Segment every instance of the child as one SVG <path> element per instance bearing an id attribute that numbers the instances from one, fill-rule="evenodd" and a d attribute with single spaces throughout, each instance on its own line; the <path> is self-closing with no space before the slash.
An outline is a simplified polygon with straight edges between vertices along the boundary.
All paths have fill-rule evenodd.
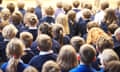
<path id="1" fill-rule="evenodd" d="M 72 8 L 72 5 L 68 3 L 63 3 L 63 8 L 66 15 Z"/>
<path id="2" fill-rule="evenodd" d="M 35 67 L 35 69 L 36 67 L 38 71 L 41 72 L 43 65 L 46 61 L 51 60 L 56 61 L 56 56 L 51 49 L 52 47 L 52 42 L 51 38 L 47 35 L 44 34 L 38 35 L 37 39 L 38 47 L 38 48 L 40 51 L 39 55 L 34 56 L 30 61 L 29 64 Z"/>
<path id="3" fill-rule="evenodd" d="M 55 62 L 50 60 L 46 62 L 45 62 L 42 69 L 42 72 L 61 72 L 59 65 Z"/>
<path id="4" fill-rule="evenodd" d="M 56 19 L 56 23 L 58 24 L 62 24 L 64 28 L 64 33 L 65 35 L 69 35 L 70 33 L 68 22 L 68 19 L 66 15 L 64 14 L 59 14 Z"/>
<path id="5" fill-rule="evenodd" d="M 72 72 L 97 72 L 89 65 L 94 61 L 95 61 L 96 56 L 96 52 L 94 47 L 88 44 L 86 44 L 82 46 L 81 47 L 79 52 L 80 56 L 80 65 L 79 65 L 71 70 L 69 71 Z"/>
<path id="6" fill-rule="evenodd" d="M 25 51 L 24 49 L 25 54 L 23 55 L 21 59 L 23 60 L 23 62 L 27 64 L 34 55 L 34 53 L 32 52 L 30 47 L 32 43 L 33 39 L 33 37 L 31 33 L 27 32 L 24 32 L 20 33 L 20 38 L 23 42 L 25 45 Z"/>
<path id="7" fill-rule="evenodd" d="M 31 66 L 27 66 L 29 67 L 25 68 L 23 72 L 37 72 L 39 71 L 35 68 Z"/>
<path id="8" fill-rule="evenodd" d="M 52 6 L 48 6 L 45 10 L 46 17 L 45 15 L 45 18 L 44 16 L 40 23 L 43 22 L 41 23 L 46 22 L 50 24 L 56 23 L 55 22 L 55 20 L 53 16 L 54 14 L 54 10 Z"/>
<path id="9" fill-rule="evenodd" d="M 58 1 L 56 5 L 57 8 L 55 12 L 55 19 L 60 13 L 64 14 L 63 5 L 62 6 L 63 2 L 62 1 Z"/>
<path id="10" fill-rule="evenodd" d="M 52 35 L 53 39 L 54 39 L 59 42 L 61 46 L 67 44 L 71 43 L 70 42 L 70 37 L 66 35 L 62 32 L 64 32 L 63 26 L 60 24 L 54 24 L 56 25 L 52 25 L 52 31 L 53 37 Z"/>
<path id="11" fill-rule="evenodd" d="M 78 63 L 77 58 L 76 52 L 74 48 L 70 45 L 66 45 L 62 47 L 57 58 L 57 62 L 59 65 L 62 71 L 63 72 L 69 72 L 69 70 L 77 66 Z"/>
<path id="12" fill-rule="evenodd" d="M 0 13 L 3 8 L 1 5 L 2 5 L 3 0 L 0 0 Z"/>
<path id="13" fill-rule="evenodd" d="M 18 38 L 13 38 L 7 45 L 6 52 L 9 59 L 9 61 L 5 63 L 1 66 L 1 68 L 3 71 L 4 72 L 23 72 L 23 70 L 29 65 L 22 63 L 20 59 L 24 52 L 24 49 L 25 47 L 21 40 L 17 39 Z"/>
<path id="14" fill-rule="evenodd" d="M 73 3 L 72 2 L 74 9 L 73 7 L 73 12 L 74 10 L 77 14 L 80 10 L 79 8 L 80 2 L 78 0 L 74 0 Z"/>
<path id="15" fill-rule="evenodd" d="M 18 0 L 17 6 L 19 11 L 21 12 L 24 17 L 26 11 L 25 10 L 24 8 L 25 6 L 24 0 L 20 1 L 22 0 Z"/>
<path id="16" fill-rule="evenodd" d="M 16 28 L 16 26 L 15 28 L 12 24 L 8 24 L 10 25 L 7 25 L 3 28 L 2 33 L 2 37 L 3 35 L 4 39 L 1 43 L 0 46 L 1 44 L 2 53 L 1 51 L 3 61 L 7 61 L 6 54 L 5 53 L 5 49 L 8 42 L 13 38 L 15 38 L 18 31 Z"/>
<path id="17" fill-rule="evenodd" d="M 86 43 L 85 42 L 83 38 L 78 36 L 75 36 L 71 38 L 70 42 L 71 44 L 75 49 L 77 53 L 78 62 L 79 60 L 80 62 L 80 57 L 78 53 L 79 53 L 79 50 L 82 45 Z"/>
<path id="18" fill-rule="evenodd" d="M 68 22 L 70 31 L 70 35 L 68 36 L 72 37 L 78 35 L 78 30 L 79 32 L 78 28 L 78 24 L 76 20 L 76 13 L 72 10 L 71 9 L 68 13 L 68 17 L 67 15 L 68 19 Z"/>
<path id="19" fill-rule="evenodd" d="M 10 11 L 11 16 L 12 14 L 15 10 L 15 4 L 13 3 L 9 3 L 8 2 L 7 7 Z"/>

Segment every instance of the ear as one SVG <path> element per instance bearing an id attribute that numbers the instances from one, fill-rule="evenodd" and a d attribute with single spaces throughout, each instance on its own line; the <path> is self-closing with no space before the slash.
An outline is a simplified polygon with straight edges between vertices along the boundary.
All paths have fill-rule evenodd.
<path id="1" fill-rule="evenodd" d="M 96 60 L 96 56 L 93 58 L 93 62 L 97 61 Z"/>

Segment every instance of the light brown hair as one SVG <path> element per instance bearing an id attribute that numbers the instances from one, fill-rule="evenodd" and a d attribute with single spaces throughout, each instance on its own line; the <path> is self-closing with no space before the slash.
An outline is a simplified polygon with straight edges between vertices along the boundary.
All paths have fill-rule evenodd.
<path id="1" fill-rule="evenodd" d="M 29 67 L 25 68 L 23 72 L 37 72 L 39 71 L 35 68 L 31 66 L 27 66 Z"/>

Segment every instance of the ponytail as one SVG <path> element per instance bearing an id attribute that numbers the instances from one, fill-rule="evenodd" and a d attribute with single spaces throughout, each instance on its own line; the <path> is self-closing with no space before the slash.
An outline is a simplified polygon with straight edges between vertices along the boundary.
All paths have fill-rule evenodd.
<path id="1" fill-rule="evenodd" d="M 17 67 L 19 60 L 19 59 L 13 57 L 13 58 L 10 59 L 8 63 L 8 65 L 6 71 L 7 72 L 17 72 Z"/>

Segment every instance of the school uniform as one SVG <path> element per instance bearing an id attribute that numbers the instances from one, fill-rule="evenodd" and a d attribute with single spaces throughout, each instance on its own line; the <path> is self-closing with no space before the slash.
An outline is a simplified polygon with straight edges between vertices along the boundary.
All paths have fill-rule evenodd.
<path id="1" fill-rule="evenodd" d="M 23 51 L 25 52 L 25 56 L 24 54 L 21 58 L 22 59 L 24 63 L 28 64 L 28 63 L 32 58 L 34 55 L 34 54 L 30 48 L 27 48 Z"/>
<path id="2" fill-rule="evenodd" d="M 73 8 L 73 11 L 77 12 L 76 13 L 80 12 L 80 9 L 76 8 Z"/>
<path id="3" fill-rule="evenodd" d="M 88 22 L 92 21 L 90 19 L 86 19 L 80 18 L 78 23 L 79 27 L 79 35 L 80 33 L 82 38 L 83 36 L 83 35 L 87 33 L 87 26 Z"/>
<path id="4" fill-rule="evenodd" d="M 36 14 L 39 21 L 40 21 L 42 17 L 42 13 L 41 8 L 37 6 L 35 9 L 35 14 Z"/>
<path id="5" fill-rule="evenodd" d="M 26 12 L 25 9 L 21 8 L 19 8 L 18 11 L 20 11 L 22 14 L 24 16 Z"/>
<path id="6" fill-rule="evenodd" d="M 60 49 L 60 44 L 54 39 L 52 39 L 52 49 L 54 53 L 58 54 Z M 37 41 L 34 41 L 31 46 L 32 51 L 37 55 L 39 52 L 38 48 L 37 50 L 38 43 L 37 45 Z"/>
<path id="7" fill-rule="evenodd" d="M 78 24 L 75 20 L 74 24 L 71 20 L 68 20 L 69 27 L 70 31 L 70 35 L 69 35 L 71 39 L 74 35 L 75 36 L 78 35 L 79 29 L 78 28 Z"/>
<path id="8" fill-rule="evenodd" d="M 56 61 L 56 56 L 53 52 L 52 54 L 52 51 L 44 52 L 46 51 L 40 51 L 40 54 L 35 56 L 30 60 L 29 65 L 31 65 L 36 68 L 39 72 L 41 72 L 43 64 L 47 61 L 50 60 Z"/>
<path id="9" fill-rule="evenodd" d="M 119 8 L 116 8 L 115 10 L 115 14 L 118 19 L 118 26 L 120 26 L 120 12 Z"/>
<path id="10" fill-rule="evenodd" d="M 101 29 L 105 30 L 103 31 L 107 33 L 108 31 L 108 26 L 105 22 L 101 22 L 101 26 L 100 24 Z"/>
<path id="11" fill-rule="evenodd" d="M 55 12 L 55 18 L 60 14 L 62 13 L 63 15 L 65 13 L 63 9 L 61 8 L 57 8 Z"/>
<path id="12" fill-rule="evenodd" d="M 21 62 L 19 62 L 17 66 L 17 72 L 23 72 L 24 69 L 30 65 L 25 64 Z M 4 63 L 1 67 L 1 68 L 3 72 L 8 72 L 6 70 L 9 62 Z"/>
<path id="13" fill-rule="evenodd" d="M 3 35 L 2 37 L 2 32 L 0 32 L 0 42 L 4 40 Z"/>
<path id="14" fill-rule="evenodd" d="M 55 23 L 55 19 L 51 16 L 45 16 L 45 18 L 44 16 L 40 22 L 41 23 L 46 22 L 50 24 L 51 24 Z"/>
<path id="15" fill-rule="evenodd" d="M 96 70 L 89 66 L 87 65 L 81 64 L 71 70 L 68 72 L 98 72 Z"/>

